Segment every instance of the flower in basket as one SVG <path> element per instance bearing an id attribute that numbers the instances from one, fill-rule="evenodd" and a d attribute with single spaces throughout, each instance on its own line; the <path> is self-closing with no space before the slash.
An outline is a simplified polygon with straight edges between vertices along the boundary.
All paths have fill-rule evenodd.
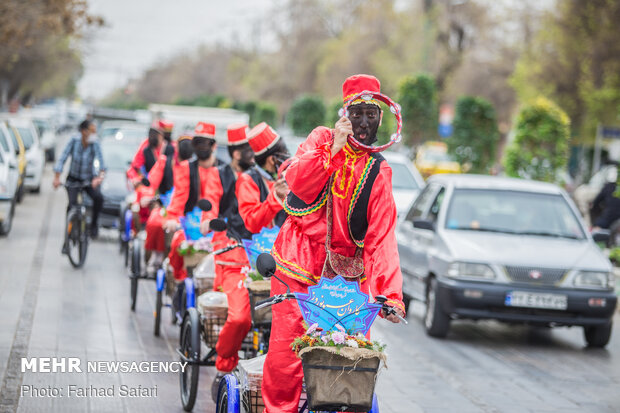
<path id="1" fill-rule="evenodd" d="M 370 341 L 367 337 L 360 333 L 354 334 L 347 332 L 340 324 L 336 325 L 336 330 L 326 331 L 322 329 L 315 323 L 309 327 L 303 335 L 295 339 L 291 345 L 291 347 L 297 355 L 303 349 L 309 347 L 316 347 L 320 346 L 325 347 L 345 348 L 345 347 L 366 349 L 381 352 L 385 351 L 385 345 L 378 341 Z"/>
<path id="2" fill-rule="evenodd" d="M 254 281 L 260 281 L 264 280 L 264 277 L 257 271 L 248 266 L 244 266 L 241 270 L 241 274 L 243 274 L 245 278 L 244 282 L 246 287 L 251 283 Z"/>
<path id="3" fill-rule="evenodd" d="M 192 255 L 196 253 L 210 253 L 213 251 L 213 247 L 210 238 L 200 238 L 199 240 L 193 241 L 184 240 L 180 245 L 178 249 L 179 254 L 182 256 Z"/>

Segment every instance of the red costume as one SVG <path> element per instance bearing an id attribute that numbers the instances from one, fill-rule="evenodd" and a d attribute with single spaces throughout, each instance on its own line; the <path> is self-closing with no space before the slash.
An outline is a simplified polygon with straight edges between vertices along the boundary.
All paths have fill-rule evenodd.
<path id="1" fill-rule="evenodd" d="M 248 230 L 253 233 L 259 233 L 264 227 L 281 226 L 286 216 L 282 207 L 282 202 L 272 190 L 274 183 L 273 177 L 259 166 L 255 166 L 240 176 L 236 185 L 236 192 L 239 205 L 239 212 Z M 281 137 L 264 122 L 251 129 L 249 143 L 256 155 L 261 155 L 276 144 Z"/>
<path id="2" fill-rule="evenodd" d="M 180 217 L 191 211 L 196 205 L 198 200 L 206 197 L 206 187 L 210 174 L 210 168 L 206 168 L 199 166 L 197 159 L 181 162 L 174 172 L 174 189 L 171 201 L 167 211 L 167 215 L 166 220 L 174 220 L 178 221 Z M 184 231 L 178 230 L 174 235 L 171 242 L 170 251 L 168 256 L 170 265 L 173 267 L 175 280 L 180 281 L 186 278 L 187 274 L 183 264 L 183 257 L 179 255 L 177 249 L 185 239 Z M 214 140 L 215 132 L 215 125 L 199 122 L 196 128 L 194 139 L 198 137 L 206 137 Z M 192 184 L 192 176 L 197 176 L 196 184 Z"/>
<path id="3" fill-rule="evenodd" d="M 382 294 L 389 298 L 388 304 L 404 309 L 402 301 L 402 282 L 395 233 L 397 215 L 392 192 L 391 169 L 382 157 L 354 151 L 348 144 L 332 158 L 332 130 L 320 126 L 314 130 L 300 147 L 285 176 L 290 188 L 285 207 L 290 216 L 283 225 L 272 250 L 277 266 L 277 275 L 288 282 L 292 291 L 306 293 L 308 287 L 319 281 L 326 258 L 326 240 L 327 226 L 326 211 L 327 191 L 331 191 L 333 210 L 331 250 L 352 258 L 358 248 L 363 248 L 364 274 L 359 281 L 362 291 L 372 296 Z M 265 362 L 262 393 L 267 413 L 297 412 L 303 377 L 301 363 L 290 348 L 291 342 L 305 331 L 302 326 L 303 319 L 297 304 L 293 301 L 274 305 L 269 351 Z M 375 77 L 359 76 L 347 79 L 343 86 L 344 99 L 363 90 L 379 91 L 379 82 Z M 285 292 L 285 286 L 272 277 L 271 295 Z M 354 221 L 362 225 L 351 225 Z"/>
<path id="4" fill-rule="evenodd" d="M 172 156 L 173 158 L 171 164 L 168 161 L 168 156 L 162 153 L 155 164 L 149 172 L 148 177 L 150 184 L 146 189 L 149 197 L 153 197 L 159 189 L 165 193 L 169 189 L 167 184 L 164 188 L 160 188 L 163 181 L 174 177 L 175 171 L 179 167 L 181 163 L 178 159 L 175 152 Z M 165 210 L 160 207 L 155 207 L 150 212 L 149 218 L 146 223 L 146 232 L 145 249 L 160 252 L 164 252 L 165 248 L 164 232 L 163 228 L 164 218 L 163 214 Z M 171 166 L 171 176 L 165 177 L 167 164 Z M 181 136 L 178 141 L 192 138 L 188 136 Z M 170 144 L 174 147 L 175 143 Z"/>
<path id="5" fill-rule="evenodd" d="M 243 248 L 239 247 L 218 255 L 215 258 L 216 281 L 213 289 L 225 292 L 228 300 L 228 313 L 226 322 L 219 335 L 216 347 L 217 356 L 216 363 L 217 370 L 221 372 L 231 372 L 236 366 L 239 359 L 238 353 L 242 343 L 251 326 L 251 316 L 248 292 L 244 284 L 245 275 L 241 272 L 242 268 L 250 266 L 247 256 Z M 218 218 L 228 218 L 229 232 L 224 231 L 215 233 L 213 237 L 213 247 L 217 250 L 238 242 L 228 237 L 249 238 L 251 235 L 244 226 L 243 222 L 239 216 L 235 191 L 235 182 L 242 173 L 234 171 L 230 165 L 224 165 L 217 168 L 210 168 L 206 189 L 207 199 L 212 203 L 212 209 L 203 213 L 203 221 Z M 228 147 L 242 145 L 247 143 L 246 131 L 247 125 L 236 125 L 228 128 Z"/>

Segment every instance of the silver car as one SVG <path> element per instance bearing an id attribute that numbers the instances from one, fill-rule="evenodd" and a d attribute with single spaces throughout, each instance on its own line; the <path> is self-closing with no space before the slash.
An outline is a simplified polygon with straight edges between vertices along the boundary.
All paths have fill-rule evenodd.
<path id="1" fill-rule="evenodd" d="M 431 178 L 406 215 L 398 223 L 397 238 L 404 280 L 403 289 L 407 299 L 416 299 L 427 302 L 424 324 L 428 334 L 437 337 L 446 337 L 452 319 L 489 319 L 549 326 L 583 326 L 587 343 L 591 346 L 602 347 L 608 343 L 612 328 L 612 318 L 617 302 L 611 265 L 587 231 L 573 203 L 563 190 L 552 184 L 515 179 L 470 175 L 436 175 Z"/>

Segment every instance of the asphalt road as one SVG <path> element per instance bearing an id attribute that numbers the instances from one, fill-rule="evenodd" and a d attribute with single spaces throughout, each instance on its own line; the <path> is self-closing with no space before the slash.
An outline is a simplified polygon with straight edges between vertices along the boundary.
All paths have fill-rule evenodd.
<path id="1" fill-rule="evenodd" d="M 51 190 L 51 174 L 49 165 L 40 195 L 29 194 L 17 208 L 13 231 L 0 241 L 0 412 L 181 412 L 178 377 L 175 373 L 21 373 L 21 357 L 77 357 L 84 361 L 174 361 L 179 328 L 170 324 L 169 312 L 164 313 L 162 337 L 156 338 L 152 334 L 155 287 L 153 282 L 141 281 L 136 313 L 129 310 L 129 281 L 118 251 L 115 231 L 102 231 L 101 238 L 91 244 L 84 268 L 76 271 L 60 253 L 66 196 L 63 190 Z M 585 348 L 581 329 L 540 329 L 489 322 L 455 322 L 447 340 L 427 338 L 421 323 L 422 305 L 414 305 L 407 326 L 378 321 L 373 334 L 388 344 L 388 369 L 379 374 L 378 393 L 381 413 L 444 412 L 593 412 L 620 412 L 620 313 L 616 314 L 616 327 L 610 343 L 604 351 Z M 130 387 L 157 388 L 157 396 L 147 397 L 68 397 L 66 390 L 69 385 L 104 387 L 126 385 Z M 196 412 L 215 412 L 210 397 L 210 386 L 214 372 L 211 366 L 201 369 Z M 38 389 L 57 388 L 65 389 L 64 397 L 37 397 L 19 392 L 23 385 Z"/>

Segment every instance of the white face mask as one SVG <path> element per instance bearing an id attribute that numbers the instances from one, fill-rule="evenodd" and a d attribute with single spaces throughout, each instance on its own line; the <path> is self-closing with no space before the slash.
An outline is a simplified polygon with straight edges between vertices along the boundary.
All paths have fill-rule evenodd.
<path id="1" fill-rule="evenodd" d="M 95 143 L 97 140 L 97 135 L 95 134 L 91 134 L 88 138 L 87 142 L 90 143 Z"/>

